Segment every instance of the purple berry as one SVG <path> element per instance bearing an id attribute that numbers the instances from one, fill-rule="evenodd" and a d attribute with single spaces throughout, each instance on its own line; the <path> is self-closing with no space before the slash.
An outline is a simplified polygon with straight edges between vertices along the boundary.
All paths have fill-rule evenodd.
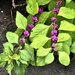
<path id="1" fill-rule="evenodd" d="M 59 10 L 59 8 L 54 8 L 53 11 L 54 13 L 58 14 Z"/>
<path id="2" fill-rule="evenodd" d="M 43 10 L 43 8 L 41 6 L 38 11 L 39 14 L 42 14 Z"/>
<path id="3" fill-rule="evenodd" d="M 53 43 L 52 46 L 53 50 L 55 47 L 55 43 Z"/>
<path id="4" fill-rule="evenodd" d="M 28 24 L 28 27 L 31 31 L 34 27 L 34 25 L 32 24 Z"/>
<path id="5" fill-rule="evenodd" d="M 57 30 L 52 30 L 51 33 L 53 35 L 57 35 Z"/>
<path id="6" fill-rule="evenodd" d="M 59 7 L 62 6 L 62 1 L 57 1 L 57 4 Z"/>
<path id="7" fill-rule="evenodd" d="M 57 42 L 58 38 L 56 35 L 52 36 L 51 38 L 53 42 Z"/>
<path id="8" fill-rule="evenodd" d="M 52 44 L 52 48 L 54 51 L 58 51 L 57 50 L 55 47 L 55 43 Z"/>
<path id="9" fill-rule="evenodd" d="M 27 37 L 29 36 L 29 33 L 26 29 L 24 32 L 24 36 Z"/>
<path id="10" fill-rule="evenodd" d="M 38 22 L 38 18 L 35 16 L 34 15 L 32 19 L 33 21 L 34 22 Z"/>
<path id="11" fill-rule="evenodd" d="M 51 21 L 55 23 L 57 21 L 56 17 L 52 17 L 51 20 Z"/>
<path id="12" fill-rule="evenodd" d="M 57 23 L 56 25 L 55 23 L 53 26 L 54 29 L 57 29 L 58 27 Z"/>
<path id="13" fill-rule="evenodd" d="M 25 38 L 20 38 L 19 43 L 20 41 L 20 45 L 21 44 L 25 43 Z"/>

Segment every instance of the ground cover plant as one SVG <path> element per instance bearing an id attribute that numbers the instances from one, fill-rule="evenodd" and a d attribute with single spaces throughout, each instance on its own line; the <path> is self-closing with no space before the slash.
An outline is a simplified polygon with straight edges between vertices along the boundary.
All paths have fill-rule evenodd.
<path id="1" fill-rule="evenodd" d="M 26 10 L 28 14 L 26 17 L 22 15 L 18 10 L 16 13 L 16 20 L 15 18 L 17 28 L 15 32 L 8 31 L 6 34 L 7 42 L 6 42 L 3 44 L 4 48 L 2 53 L 0 55 L 0 67 L 5 67 L 8 73 L 11 75 L 12 70 L 14 70 L 17 75 L 24 75 L 25 71 L 29 65 L 38 66 L 44 66 L 52 63 L 56 57 L 57 56 L 58 56 L 58 60 L 61 64 L 65 66 L 69 66 L 71 60 L 75 58 L 74 56 L 75 50 L 75 16 L 75 2 L 71 0 L 26 0 Z M 70 55 L 72 53 L 73 56 L 70 60 Z"/>

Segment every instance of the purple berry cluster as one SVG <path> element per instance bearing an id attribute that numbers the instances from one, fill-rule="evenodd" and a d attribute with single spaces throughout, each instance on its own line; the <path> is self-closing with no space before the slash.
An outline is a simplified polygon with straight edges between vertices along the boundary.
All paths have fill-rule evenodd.
<path id="1" fill-rule="evenodd" d="M 28 30 L 24 30 L 23 35 L 22 39 L 21 37 L 19 41 L 19 42 L 21 45 L 26 42 L 26 38 L 30 37 L 29 36 L 29 31 L 31 31 L 34 27 L 34 25 L 37 21 L 38 23 L 38 17 L 37 16 L 33 16 L 32 18 L 32 22 L 33 20 L 34 24 L 28 24 Z M 43 10 L 43 7 L 40 7 L 38 11 L 38 14 L 42 14 Z"/>
<path id="2" fill-rule="evenodd" d="M 52 44 L 52 49 L 55 51 L 57 51 L 55 47 L 56 42 L 57 44 L 58 38 L 58 25 L 56 24 L 57 20 L 56 16 L 52 17 L 51 19 L 53 27 L 53 31 L 52 29 L 51 34 L 52 35 L 51 39 L 53 43 Z M 62 6 L 62 1 L 57 1 L 57 3 L 56 3 L 58 7 L 59 8 L 54 8 L 53 11 L 55 14 L 56 15 L 57 15 L 60 9 L 61 4 Z"/>
<path id="3" fill-rule="evenodd" d="M 26 29 L 23 33 L 24 37 L 23 35 L 23 38 L 20 38 L 19 42 L 21 45 L 26 42 L 26 38 L 29 37 L 29 33 Z"/>

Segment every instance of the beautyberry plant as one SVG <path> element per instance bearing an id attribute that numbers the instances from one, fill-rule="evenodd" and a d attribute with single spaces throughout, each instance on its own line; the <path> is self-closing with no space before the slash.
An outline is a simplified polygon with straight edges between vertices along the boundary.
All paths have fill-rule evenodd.
<path id="1" fill-rule="evenodd" d="M 16 24 L 17 28 L 15 32 L 8 31 L 6 34 L 7 42 L 6 41 L 3 45 L 4 48 L 2 53 L 0 53 L 0 67 L 5 67 L 9 75 L 11 75 L 11 72 L 14 71 L 18 75 L 24 75 L 24 74 L 26 70 L 29 65 L 36 66 L 44 66 L 52 63 L 56 57 L 57 56 L 58 56 L 58 60 L 61 64 L 65 66 L 69 66 L 70 62 L 70 54 L 72 54 L 73 55 L 72 60 L 74 60 L 75 58 L 75 24 L 75 2 L 71 0 L 26 0 L 26 12 L 28 13 L 27 17 L 23 16 L 18 10 L 16 13 Z"/>

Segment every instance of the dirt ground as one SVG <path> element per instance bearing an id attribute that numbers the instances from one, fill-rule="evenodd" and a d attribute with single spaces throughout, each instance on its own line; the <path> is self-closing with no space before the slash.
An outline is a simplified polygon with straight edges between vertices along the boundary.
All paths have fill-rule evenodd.
<path id="1" fill-rule="evenodd" d="M 5 35 L 7 31 L 14 31 L 16 28 L 15 23 L 11 14 L 11 10 L 12 6 L 11 5 L 11 0 L 0 0 L 0 52 L 4 51 L 3 50 L 3 45 L 2 47 L 3 42 L 7 41 L 6 40 Z M 72 61 L 71 64 L 67 67 L 62 66 L 56 59 L 51 65 L 49 65 L 42 67 L 34 67 L 30 66 L 27 70 L 25 74 L 26 75 L 75 75 L 75 61 Z M 0 75 L 8 75 L 8 74 L 4 68 L 0 68 Z M 25 14 L 24 10 L 26 10 L 22 8 L 25 6 L 21 7 L 17 7 L 16 11 L 17 10 L 18 10 L 24 14 Z M 13 15 L 16 15 L 14 14 L 15 12 L 15 8 L 13 11 Z M 12 73 L 12 75 L 17 75 L 13 73 Z"/>

